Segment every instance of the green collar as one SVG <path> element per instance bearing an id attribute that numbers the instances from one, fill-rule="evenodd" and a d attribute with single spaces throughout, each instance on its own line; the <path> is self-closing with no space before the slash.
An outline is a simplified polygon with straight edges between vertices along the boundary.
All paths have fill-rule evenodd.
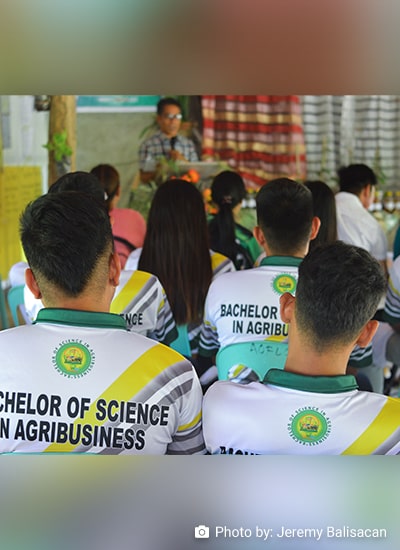
<path id="1" fill-rule="evenodd" d="M 124 319 L 117 314 L 109 313 L 85 311 L 67 309 L 49 308 L 45 308 L 40 310 L 34 323 L 50 323 L 75 326 L 99 328 L 122 329 L 126 329 L 126 324 Z"/>
<path id="2" fill-rule="evenodd" d="M 341 393 L 358 389 L 356 379 L 351 375 L 325 376 L 308 376 L 277 369 L 270 369 L 267 373 L 263 382 L 278 386 L 304 391 L 327 394 L 334 393 Z"/>
<path id="3" fill-rule="evenodd" d="M 260 266 L 283 266 L 281 267 L 291 266 L 298 267 L 304 258 L 300 258 L 289 256 L 270 256 L 263 258 L 261 262 L 260 261 Z"/>

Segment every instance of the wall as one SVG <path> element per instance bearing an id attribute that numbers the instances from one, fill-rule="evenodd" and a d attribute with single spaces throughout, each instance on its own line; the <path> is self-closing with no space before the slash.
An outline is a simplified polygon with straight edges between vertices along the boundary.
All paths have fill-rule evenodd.
<path id="1" fill-rule="evenodd" d="M 83 170 L 88 171 L 96 165 L 102 163 L 112 164 L 120 173 L 123 192 L 119 206 L 125 206 L 129 198 L 131 185 L 138 168 L 138 151 L 140 143 L 139 137 L 143 129 L 154 121 L 154 113 L 106 113 L 102 114 L 96 113 L 77 113 L 77 170 Z"/>
<path id="2" fill-rule="evenodd" d="M 138 169 L 138 150 L 140 142 L 139 137 L 143 129 L 150 125 L 154 119 L 154 113 L 77 113 L 77 154 L 76 169 L 88 171 L 98 163 L 108 163 L 114 165 L 120 173 L 123 191 L 120 206 L 125 206 L 128 200 L 132 181 Z M 3 96 L 2 101 L 3 124 L 9 126 L 11 147 L 4 149 L 4 165 L 35 165 L 41 167 L 43 179 L 43 191 L 47 191 L 47 150 L 42 147 L 48 140 L 48 130 L 49 112 L 36 112 L 33 107 L 34 96 Z"/>

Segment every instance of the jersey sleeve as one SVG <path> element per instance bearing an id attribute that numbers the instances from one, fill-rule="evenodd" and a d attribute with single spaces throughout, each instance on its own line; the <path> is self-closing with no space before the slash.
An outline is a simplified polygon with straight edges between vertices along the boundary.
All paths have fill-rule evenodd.
<path id="1" fill-rule="evenodd" d="M 156 323 L 155 329 L 148 332 L 147 336 L 158 341 L 168 345 L 178 337 L 178 332 L 169 303 L 164 290 L 159 282 L 157 290 L 157 297 L 158 303 Z"/>
<path id="2" fill-rule="evenodd" d="M 213 284 L 211 284 L 205 303 L 203 324 L 202 324 L 200 333 L 199 354 L 205 357 L 210 357 L 214 355 L 218 352 L 220 346 L 217 328 L 214 319 L 212 311 L 213 297 L 212 299 Z"/>
<path id="3" fill-rule="evenodd" d="M 373 351 L 372 344 L 368 344 L 366 347 L 362 348 L 356 345 L 350 356 L 349 361 L 349 365 L 356 368 L 361 368 L 366 367 L 372 365 L 373 361 Z"/>
<path id="4" fill-rule="evenodd" d="M 179 398 L 179 412 L 177 429 L 168 446 L 166 454 L 174 455 L 179 454 L 205 454 L 206 452 L 203 435 L 202 426 L 202 404 L 203 396 L 201 386 L 196 373 L 192 365 L 188 361 L 184 361 L 191 367 L 182 378 L 182 383 L 180 387 L 181 394 Z"/>

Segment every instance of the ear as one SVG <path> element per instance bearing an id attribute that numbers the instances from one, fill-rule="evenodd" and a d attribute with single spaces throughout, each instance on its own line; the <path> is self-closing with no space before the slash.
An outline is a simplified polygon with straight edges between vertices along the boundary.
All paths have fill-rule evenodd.
<path id="1" fill-rule="evenodd" d="M 121 266 L 120 259 L 118 253 L 114 251 L 111 255 L 110 257 L 109 274 L 109 280 L 111 284 L 115 287 L 119 285 L 120 280 Z"/>
<path id="2" fill-rule="evenodd" d="M 260 227 L 261 226 L 256 225 L 253 230 L 253 234 L 258 243 L 261 247 L 264 247 L 266 243 L 264 235 Z"/>
<path id="3" fill-rule="evenodd" d="M 377 330 L 379 325 L 379 322 L 375 320 L 369 320 L 363 328 L 356 342 L 356 344 L 363 348 L 367 346 L 371 341 Z"/>
<path id="4" fill-rule="evenodd" d="M 25 282 L 29 289 L 32 293 L 35 299 L 40 299 L 42 298 L 42 294 L 32 271 L 30 268 L 27 268 L 25 272 Z"/>
<path id="5" fill-rule="evenodd" d="M 321 219 L 316 216 L 314 216 L 312 222 L 311 229 L 310 240 L 311 240 L 315 239 L 318 234 L 321 224 Z"/>
<path id="6" fill-rule="evenodd" d="M 290 323 L 293 317 L 295 302 L 295 298 L 292 294 L 285 292 L 280 298 L 280 317 L 284 323 Z"/>

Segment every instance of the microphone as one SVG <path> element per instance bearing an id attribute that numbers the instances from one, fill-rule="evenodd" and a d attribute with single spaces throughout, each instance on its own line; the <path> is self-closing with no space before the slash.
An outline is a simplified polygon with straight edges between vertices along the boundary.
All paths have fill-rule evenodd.
<path id="1" fill-rule="evenodd" d="M 171 150 L 175 150 L 175 146 L 177 138 L 176 136 L 170 138 L 170 144 Z"/>

